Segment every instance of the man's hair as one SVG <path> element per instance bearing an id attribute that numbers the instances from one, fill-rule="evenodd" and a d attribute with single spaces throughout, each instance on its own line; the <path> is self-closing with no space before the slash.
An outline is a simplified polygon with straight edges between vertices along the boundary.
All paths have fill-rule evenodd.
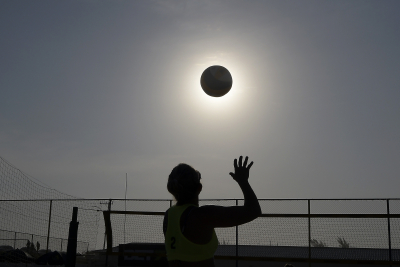
<path id="1" fill-rule="evenodd" d="M 199 172 L 189 165 L 187 164 L 181 163 L 174 168 L 169 176 L 167 186 L 168 191 L 171 193 L 180 204 L 186 204 L 196 196 L 198 188 L 200 184 L 199 178 Z"/>

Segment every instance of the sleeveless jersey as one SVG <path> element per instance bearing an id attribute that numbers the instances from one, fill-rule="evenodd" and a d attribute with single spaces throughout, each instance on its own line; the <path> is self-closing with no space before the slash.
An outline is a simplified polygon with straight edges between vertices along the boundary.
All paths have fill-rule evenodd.
<path id="1" fill-rule="evenodd" d="M 212 237 L 210 242 L 204 245 L 196 244 L 190 241 L 182 234 L 180 222 L 181 216 L 184 211 L 191 206 L 197 206 L 192 204 L 187 204 L 180 206 L 173 205 L 168 211 L 168 223 L 167 230 L 165 236 L 165 243 L 168 261 L 177 260 L 192 262 L 196 262 L 212 258 L 214 257 L 214 254 L 218 246 L 218 239 L 214 229 L 213 232 Z"/>

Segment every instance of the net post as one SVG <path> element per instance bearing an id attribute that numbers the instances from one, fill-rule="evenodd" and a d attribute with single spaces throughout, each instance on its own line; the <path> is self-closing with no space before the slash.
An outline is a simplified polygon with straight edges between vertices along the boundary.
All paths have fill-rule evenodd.
<path id="1" fill-rule="evenodd" d="M 238 226 L 234 227 L 236 228 L 236 242 L 235 249 L 236 251 L 235 254 L 237 258 L 238 256 Z M 236 258 L 236 267 L 238 267 L 238 259 Z M 236 201 L 236 206 L 238 206 L 238 199 L 234 200 Z"/>
<path id="2" fill-rule="evenodd" d="M 309 266 L 311 266 L 311 218 L 310 214 L 311 216 L 310 209 L 310 199 L 306 200 L 308 201 L 308 238 L 309 244 L 308 243 L 309 250 L 308 248 L 309 252 Z"/>
<path id="3" fill-rule="evenodd" d="M 47 243 L 46 249 L 46 253 L 48 253 L 49 245 L 50 232 L 51 220 L 52 205 L 52 201 L 54 200 L 50 200 L 49 216 L 48 225 Z"/>
<path id="4" fill-rule="evenodd" d="M 106 238 L 107 234 L 106 236 L 107 231 L 105 229 L 104 238 L 103 249 L 105 249 Z M 111 200 L 112 202 L 111 198 L 108 203 L 108 211 L 112 210 L 111 209 Z"/>
<path id="5" fill-rule="evenodd" d="M 112 251 L 112 231 L 111 227 L 110 214 L 112 202 L 112 199 L 109 199 L 108 208 L 108 212 L 103 212 L 103 214 L 105 221 L 106 234 L 105 234 L 107 238 L 107 249 L 105 262 L 105 266 L 107 267 L 108 265 L 108 256 Z"/>
<path id="6" fill-rule="evenodd" d="M 390 212 L 389 203 L 389 199 L 386 199 L 387 208 L 388 222 L 387 220 L 388 226 L 388 237 L 389 259 L 390 263 L 392 260 L 392 255 L 391 242 L 391 238 L 390 221 Z M 391 264 L 390 266 L 392 266 Z"/>
<path id="7" fill-rule="evenodd" d="M 67 257 L 65 266 L 68 267 L 75 267 L 76 262 L 76 258 L 77 238 L 79 221 L 78 223 L 77 220 L 78 207 L 73 207 L 73 212 L 72 219 L 70 223 L 68 240 L 67 249 Z"/>

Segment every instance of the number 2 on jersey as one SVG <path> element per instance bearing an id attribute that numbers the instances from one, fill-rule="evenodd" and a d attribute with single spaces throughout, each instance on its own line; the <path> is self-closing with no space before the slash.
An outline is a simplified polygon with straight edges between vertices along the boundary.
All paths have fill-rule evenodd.
<path id="1" fill-rule="evenodd" d="M 172 249 L 176 249 L 175 244 L 175 240 L 176 242 L 175 237 L 171 237 L 171 247 Z"/>

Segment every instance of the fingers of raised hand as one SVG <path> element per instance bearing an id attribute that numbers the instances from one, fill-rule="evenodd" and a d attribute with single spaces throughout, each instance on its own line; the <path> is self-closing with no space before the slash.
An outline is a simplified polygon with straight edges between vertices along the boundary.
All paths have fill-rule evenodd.
<path id="1" fill-rule="evenodd" d="M 243 158 L 241 155 L 239 158 L 239 163 L 236 158 L 235 160 L 234 158 L 234 164 L 235 170 L 238 168 L 242 168 L 242 167 L 247 169 L 248 170 L 250 169 L 253 164 L 253 160 L 247 167 L 248 160 L 248 156 L 246 156 L 244 161 L 242 164 L 242 160 Z"/>
<path id="2" fill-rule="evenodd" d="M 248 160 L 248 155 L 247 157 L 246 155 L 245 160 L 243 164 L 243 167 L 246 167 Z"/>
<path id="3" fill-rule="evenodd" d="M 247 170 L 249 170 L 253 164 L 253 160 L 247 167 Z"/>

